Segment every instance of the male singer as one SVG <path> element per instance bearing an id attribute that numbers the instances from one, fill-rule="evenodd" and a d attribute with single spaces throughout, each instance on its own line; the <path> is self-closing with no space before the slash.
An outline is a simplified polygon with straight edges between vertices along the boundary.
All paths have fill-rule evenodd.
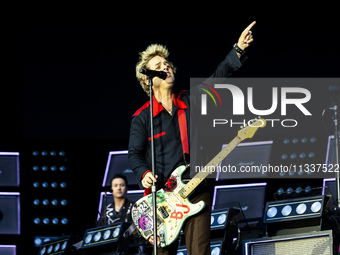
<path id="1" fill-rule="evenodd" d="M 158 44 L 152 44 L 144 51 L 140 53 L 140 59 L 136 66 L 136 76 L 145 92 L 149 94 L 148 82 L 147 77 L 138 71 L 142 68 L 166 72 L 167 76 L 163 79 L 156 77 L 153 78 L 153 113 L 154 133 L 155 155 L 155 176 L 152 175 L 151 168 L 151 152 L 150 117 L 149 102 L 137 110 L 131 119 L 131 124 L 128 153 L 129 163 L 137 178 L 140 182 L 140 186 L 146 189 L 150 189 L 153 181 L 156 182 L 157 188 L 162 188 L 173 170 L 180 166 L 188 163 L 189 147 L 189 118 L 190 96 L 188 91 L 182 91 L 179 95 L 175 95 L 173 90 L 175 82 L 175 68 L 173 64 L 169 59 L 169 52 L 166 47 Z M 202 200 L 205 202 L 206 206 L 202 211 L 186 221 L 183 228 L 188 254 L 193 255 L 203 255 L 210 254 L 210 229 L 211 199 L 206 185 L 202 184 L 189 197 L 191 202 L 195 203 Z M 211 77 L 216 78 L 221 78 L 229 76 L 240 68 L 245 59 L 244 54 L 246 49 L 250 46 L 253 41 L 251 29 L 255 24 L 253 21 L 242 33 L 234 47 L 219 65 Z M 166 247 L 157 249 L 159 254 L 176 254 L 178 242 L 174 242 Z"/>

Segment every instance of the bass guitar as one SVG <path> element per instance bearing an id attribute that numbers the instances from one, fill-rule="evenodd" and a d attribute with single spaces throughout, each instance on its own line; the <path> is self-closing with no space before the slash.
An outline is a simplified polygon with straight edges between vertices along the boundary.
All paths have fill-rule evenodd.
<path id="1" fill-rule="evenodd" d="M 188 166 L 180 166 L 174 170 L 164 187 L 156 192 L 157 232 L 157 245 L 161 247 L 167 246 L 176 240 L 186 219 L 198 213 L 204 208 L 205 204 L 203 201 L 193 204 L 189 201 L 188 197 L 195 189 L 219 164 L 240 142 L 247 138 L 252 138 L 259 127 L 264 127 L 267 122 L 263 119 L 257 119 L 256 121 L 238 131 L 237 136 L 221 151 L 200 171 L 186 184 L 182 183 L 181 176 Z M 153 216 L 152 193 L 138 200 L 134 205 L 132 211 L 132 219 L 141 236 L 153 243 Z"/>

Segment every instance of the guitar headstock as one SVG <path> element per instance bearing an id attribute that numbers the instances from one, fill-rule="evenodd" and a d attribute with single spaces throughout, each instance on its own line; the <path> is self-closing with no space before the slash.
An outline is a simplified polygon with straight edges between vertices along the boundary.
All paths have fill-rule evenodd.
<path id="1" fill-rule="evenodd" d="M 266 126 L 266 120 L 261 118 L 257 119 L 256 119 L 247 126 L 238 131 L 238 136 L 242 141 L 247 138 L 252 138 L 257 130 L 258 128 L 262 128 Z"/>

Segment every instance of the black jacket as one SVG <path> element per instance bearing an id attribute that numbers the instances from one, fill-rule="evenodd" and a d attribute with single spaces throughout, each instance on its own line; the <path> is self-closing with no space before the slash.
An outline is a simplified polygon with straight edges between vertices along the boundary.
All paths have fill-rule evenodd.
<path id="1" fill-rule="evenodd" d="M 154 142 L 155 144 L 155 173 L 158 177 L 157 185 L 160 186 L 165 183 L 174 169 L 180 165 L 184 165 L 183 153 L 178 120 L 178 109 L 184 109 L 186 113 L 188 136 L 190 142 L 190 127 L 189 123 L 190 117 L 190 95 L 188 91 L 182 91 L 179 95 L 174 97 L 172 109 L 172 117 L 154 97 L 153 99 Z M 131 120 L 131 124 L 128 151 L 128 160 L 131 168 L 134 172 L 138 181 L 141 181 L 145 174 L 151 170 L 151 156 L 150 113 L 149 107 L 150 103 L 149 101 L 136 111 Z M 226 57 L 218 66 L 216 70 L 210 78 L 221 78 L 229 76 L 240 68 L 242 64 L 233 48 Z M 140 182 L 139 183 L 140 187 L 143 188 Z"/>
<path id="2" fill-rule="evenodd" d="M 111 204 L 107 205 L 105 215 L 106 217 L 100 219 L 96 222 L 97 226 L 101 226 L 108 225 L 118 222 L 130 222 L 132 221 L 131 212 L 132 207 L 134 203 L 130 201 L 127 199 L 125 199 L 125 203 L 124 204 L 118 212 L 115 211 L 115 207 L 114 203 L 109 203 Z"/>

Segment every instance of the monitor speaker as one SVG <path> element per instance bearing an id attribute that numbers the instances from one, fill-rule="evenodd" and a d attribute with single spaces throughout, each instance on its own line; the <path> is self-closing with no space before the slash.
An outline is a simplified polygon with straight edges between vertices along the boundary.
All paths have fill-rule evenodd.
<path id="1" fill-rule="evenodd" d="M 243 240 L 243 254 L 248 255 L 260 255 L 267 254 L 265 255 L 280 254 L 288 254 L 311 255 L 328 255 L 333 254 L 333 244 L 332 233 L 331 229 L 326 231 L 312 232 L 301 234 L 279 236 L 263 238 L 248 240 Z"/>

